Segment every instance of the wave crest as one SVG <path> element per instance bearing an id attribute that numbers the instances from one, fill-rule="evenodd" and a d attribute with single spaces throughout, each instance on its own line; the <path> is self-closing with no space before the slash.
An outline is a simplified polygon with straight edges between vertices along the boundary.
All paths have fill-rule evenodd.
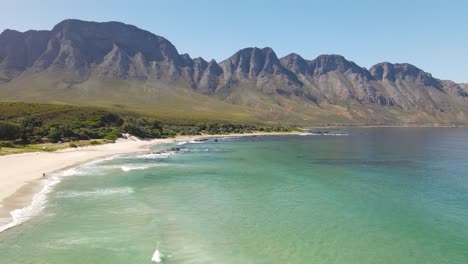
<path id="1" fill-rule="evenodd" d="M 70 198 L 85 197 L 83 198 L 92 197 L 98 197 L 114 195 L 121 195 L 130 194 L 134 193 L 134 189 L 130 187 L 124 187 L 120 188 L 114 188 L 100 189 L 96 189 L 92 191 L 68 191 L 58 192 L 55 196 L 62 198 Z"/>

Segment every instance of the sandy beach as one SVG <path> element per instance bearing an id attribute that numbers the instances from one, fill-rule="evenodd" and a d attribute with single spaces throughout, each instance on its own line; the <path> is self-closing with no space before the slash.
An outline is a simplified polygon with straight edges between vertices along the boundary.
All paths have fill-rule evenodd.
<path id="1" fill-rule="evenodd" d="M 41 191 L 43 187 L 40 183 L 44 172 L 47 178 L 50 174 L 71 168 L 94 160 L 116 155 L 143 152 L 149 151 L 149 147 L 153 145 L 173 142 L 176 141 L 186 141 L 199 139 L 226 136 L 238 136 L 283 135 L 292 133 L 251 133 L 249 134 L 211 135 L 191 136 L 184 136 L 175 138 L 167 139 L 141 140 L 136 138 L 126 139 L 119 139 L 116 143 L 101 145 L 67 149 L 54 152 L 37 152 L 0 156 L 0 213 L 1 225 L 10 218 L 10 214 L 13 210 L 26 207 L 30 204 L 35 194 Z"/>
<path id="2" fill-rule="evenodd" d="M 42 179 L 43 172 L 46 176 L 52 173 L 82 164 L 89 161 L 114 155 L 145 151 L 148 146 L 159 143 L 170 142 L 175 139 L 159 139 L 150 141 L 135 139 L 121 139 L 113 144 L 109 144 L 83 147 L 74 149 L 71 148 L 54 152 L 37 152 L 0 156 L 0 202 L 0 218 L 8 217 L 10 212 L 15 209 L 25 207 L 31 202 L 33 195 L 39 191 L 42 187 L 37 180 Z"/>

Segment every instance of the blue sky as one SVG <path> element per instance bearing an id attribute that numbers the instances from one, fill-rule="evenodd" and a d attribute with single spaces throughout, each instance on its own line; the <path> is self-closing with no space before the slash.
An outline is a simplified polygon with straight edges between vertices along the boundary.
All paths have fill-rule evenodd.
<path id="1" fill-rule="evenodd" d="M 201 56 L 207 59 L 223 60 L 241 48 L 254 46 L 259 47 L 272 47 L 279 57 L 295 52 L 307 59 L 312 59 L 321 54 L 340 54 L 360 65 L 368 68 L 374 64 L 385 61 L 394 62 L 409 62 L 442 79 L 449 79 L 459 82 L 468 82 L 468 1 L 406 0 L 382 1 L 346 0 L 340 1 L 290 0 L 286 1 L 244 0 L 233 1 L 185 0 L 122 1 L 118 0 L 82 0 L 78 1 L 52 0 L 35 1 L 31 0 L 3 0 L 0 21 L 0 31 L 8 28 L 22 31 L 30 29 L 49 29 L 62 20 L 68 18 L 97 21 L 119 21 L 140 27 L 170 40 L 178 49 L 180 53 L 188 53 L 193 57 Z"/>

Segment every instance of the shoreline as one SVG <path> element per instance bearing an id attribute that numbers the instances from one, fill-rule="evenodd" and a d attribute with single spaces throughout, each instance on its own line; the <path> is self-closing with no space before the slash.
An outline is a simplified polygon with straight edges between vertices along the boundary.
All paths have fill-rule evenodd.
<path id="1" fill-rule="evenodd" d="M 214 135 L 181 136 L 175 138 L 144 140 L 138 139 L 134 137 L 130 139 L 120 139 L 115 143 L 93 146 L 80 147 L 74 149 L 70 148 L 53 152 L 35 152 L 0 156 L 0 166 L 2 169 L 0 176 L 0 232 L 4 231 L 15 226 L 10 224 L 15 221 L 13 214 L 16 211 L 24 209 L 33 204 L 35 196 L 43 192 L 47 186 L 43 184 L 43 180 L 51 179 L 50 175 L 68 170 L 90 162 L 119 155 L 149 152 L 151 146 L 168 143 L 195 140 L 206 138 L 234 137 L 289 135 L 297 135 L 302 132 L 274 132 L 270 133 L 260 132 L 253 133 Z M 47 177 L 41 177 L 44 172 Z M 9 225 L 11 225 L 3 230 L 2 228 Z"/>
<path id="2" fill-rule="evenodd" d="M 426 125 L 315 125 L 304 127 L 301 128 L 306 129 L 317 129 L 322 128 L 320 129 L 327 128 L 341 129 L 350 128 L 468 128 L 468 125 L 433 125 L 430 124 Z"/>

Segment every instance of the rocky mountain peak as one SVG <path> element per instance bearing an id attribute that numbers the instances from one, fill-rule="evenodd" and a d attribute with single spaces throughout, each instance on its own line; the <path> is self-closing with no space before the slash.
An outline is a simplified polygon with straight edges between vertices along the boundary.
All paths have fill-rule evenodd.
<path id="1" fill-rule="evenodd" d="M 32 30 L 23 32 L 7 29 L 0 34 L 0 68 L 7 72 L 14 71 L 22 71 L 33 64 L 46 48 L 50 32 L 48 31 L 38 31 Z"/>
<path id="2" fill-rule="evenodd" d="M 208 64 L 208 62 L 204 59 L 201 57 L 196 57 L 198 58 L 194 58 L 193 61 L 195 64 L 200 65 L 205 65 L 205 67 L 204 67 L 205 69 Z"/>
<path id="3" fill-rule="evenodd" d="M 219 65 L 213 58 L 208 64 L 207 69 L 208 72 L 217 75 L 221 75 L 223 72 L 222 68 Z"/>
<path id="4" fill-rule="evenodd" d="M 224 73 L 223 81 L 225 88 L 237 83 L 250 83 L 250 85 L 254 83 L 256 87 L 269 94 L 273 94 L 278 92 L 287 95 L 294 93 L 300 93 L 300 88 L 303 84 L 298 80 L 296 76 L 282 65 L 275 52 L 270 48 L 261 48 L 248 48 L 240 50 L 228 59 L 220 63 L 220 66 Z"/>
<path id="5" fill-rule="evenodd" d="M 246 48 L 241 50 L 237 52 L 232 56 L 228 59 L 220 63 L 221 67 L 227 72 L 239 78 L 255 78 L 263 72 L 269 74 L 273 74 L 280 73 L 282 69 L 281 64 L 274 51 L 270 48 L 264 48 L 262 49 L 254 47 L 256 48 Z"/>
<path id="6" fill-rule="evenodd" d="M 313 60 L 306 60 L 295 52 L 279 59 L 273 49 L 252 47 L 243 49 L 218 64 L 215 60 L 207 61 L 202 58 L 192 58 L 187 54 L 179 54 L 176 48 L 166 39 L 131 25 L 118 22 L 92 22 L 70 19 L 59 23 L 50 31 L 25 31 L 5 30 L 0 35 L 0 84 L 2 88 L 12 84 L 8 93 L 3 96 L 16 96 L 15 89 L 34 89 L 36 81 L 58 78 L 57 83 L 44 85 L 52 90 L 58 87 L 69 87 L 98 83 L 100 79 L 127 80 L 145 80 L 145 89 L 159 86 L 185 88 L 190 87 L 193 91 L 231 103 L 248 105 L 260 109 L 271 106 L 267 101 L 299 113 L 301 117 L 310 115 L 309 109 L 324 109 L 328 106 L 361 105 L 366 107 L 355 109 L 357 118 L 374 121 L 373 114 L 366 113 L 365 109 L 379 110 L 373 113 L 382 113 L 376 106 L 395 107 L 395 111 L 422 113 L 427 117 L 440 115 L 437 120 L 442 120 L 442 113 L 453 113 L 455 120 L 466 120 L 468 91 L 468 85 L 435 79 L 428 73 L 410 64 L 379 63 L 368 70 L 339 55 L 322 55 Z M 33 85 L 17 88 L 14 79 L 23 80 L 34 79 Z M 338 118 L 350 118 L 352 111 Z M 450 111 L 458 108 L 461 112 Z M 112 87 L 102 87 L 111 91 Z M 388 118 L 396 118 L 389 113 Z M 52 95 L 58 94 L 53 90 Z"/>
<path id="7" fill-rule="evenodd" d="M 292 53 L 280 59 L 281 64 L 286 68 L 290 70 L 295 73 L 302 74 L 308 74 L 309 72 L 309 66 L 306 60 L 299 55 L 295 53 Z"/>
<path id="8" fill-rule="evenodd" d="M 414 81 L 421 85 L 428 86 L 432 86 L 441 89 L 442 87 L 440 83 L 437 79 L 433 78 L 431 74 L 427 73 L 422 70 L 411 64 L 405 63 L 401 63 L 393 64 L 388 62 L 384 62 L 375 65 L 371 67 L 369 71 L 374 78 L 380 80 L 388 80 L 392 82 L 399 80 L 405 80 Z"/>
<path id="9" fill-rule="evenodd" d="M 193 61 L 189 54 L 185 53 L 183 54 L 180 55 L 180 56 L 182 63 L 183 66 L 193 66 L 195 62 L 194 59 Z"/>
<path id="10" fill-rule="evenodd" d="M 313 60 L 308 62 L 311 73 L 312 71 L 314 75 L 319 75 L 326 74 L 332 71 L 336 71 L 344 73 L 345 72 L 359 73 L 367 75 L 367 71 L 363 68 L 359 67 L 358 65 L 353 62 L 349 61 L 344 57 L 340 55 L 321 55 Z"/>
<path id="11" fill-rule="evenodd" d="M 393 82 L 394 82 L 396 77 L 395 75 L 395 71 L 394 66 L 393 64 L 387 62 L 383 62 L 375 65 L 371 67 L 369 71 L 371 75 L 375 78 L 379 80 L 384 80 L 382 79 L 389 80 Z"/>
<path id="12" fill-rule="evenodd" d="M 140 51 L 149 61 L 154 61 L 171 60 L 181 64 L 182 61 L 175 47 L 169 41 L 164 38 L 133 26 L 118 22 L 105 22 L 101 23 L 76 20 L 65 20 L 54 27 L 52 31 L 53 36 L 62 41 L 70 41 L 74 48 L 84 50 L 90 62 L 98 62 L 108 53 L 112 50 L 114 43 L 126 51 L 131 56 L 133 56 Z"/>

